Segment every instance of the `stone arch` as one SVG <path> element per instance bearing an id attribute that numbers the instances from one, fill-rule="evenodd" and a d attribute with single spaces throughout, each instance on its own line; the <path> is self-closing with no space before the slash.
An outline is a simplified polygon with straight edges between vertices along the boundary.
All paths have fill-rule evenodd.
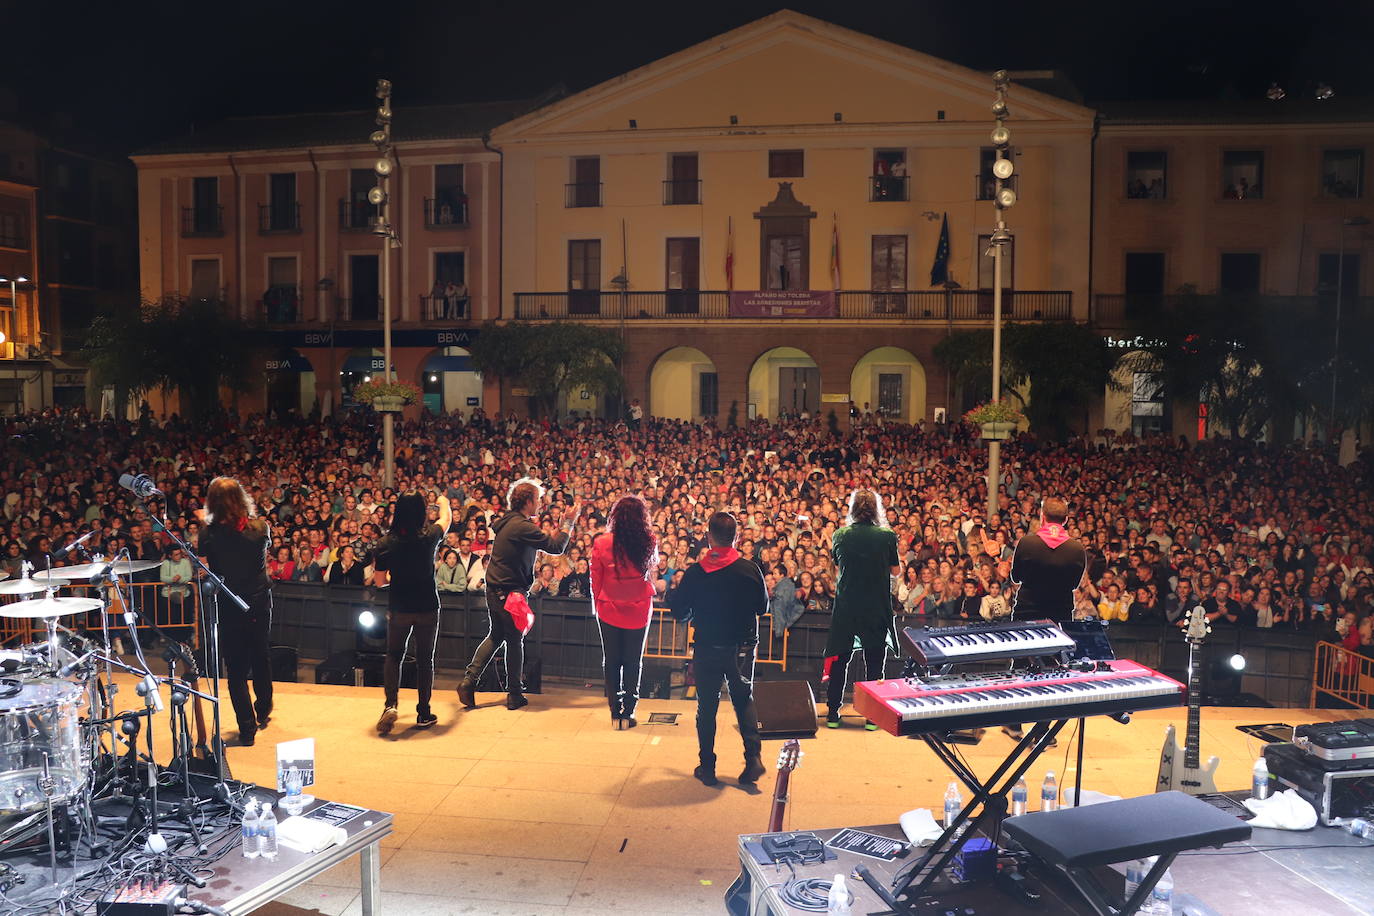
<path id="1" fill-rule="evenodd" d="M 419 362 L 416 372 L 416 382 L 423 393 L 422 407 L 430 413 L 445 414 L 460 409 L 466 415 L 482 403 L 483 376 L 472 367 L 470 350 L 457 346 L 445 346 L 432 349 Z"/>
<path id="2" fill-rule="evenodd" d="M 719 413 L 719 394 L 717 368 L 713 360 L 701 350 L 688 346 L 676 346 L 664 351 L 654 360 L 649 373 L 647 414 L 670 419 L 693 420 Z M 715 409 L 710 410 L 713 401 Z"/>
<path id="3" fill-rule="evenodd" d="M 819 364 L 809 353 L 794 346 L 778 346 L 766 350 L 757 357 L 751 366 L 748 377 L 748 400 L 750 416 L 773 418 L 785 413 L 797 414 L 805 410 L 813 417 L 821 412 L 821 380 Z"/>
<path id="4" fill-rule="evenodd" d="M 889 419 L 912 424 L 926 417 L 926 368 L 915 355 L 902 347 L 884 346 L 868 351 L 856 362 L 850 376 L 849 395 L 861 412 L 867 402 L 875 413 L 880 409 L 884 395 L 888 398 Z"/>

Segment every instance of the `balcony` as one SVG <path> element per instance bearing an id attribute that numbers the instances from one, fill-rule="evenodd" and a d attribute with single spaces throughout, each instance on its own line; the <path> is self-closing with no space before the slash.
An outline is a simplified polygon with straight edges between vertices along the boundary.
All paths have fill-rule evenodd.
<path id="1" fill-rule="evenodd" d="M 258 301 L 258 314 L 261 320 L 270 325 L 295 323 L 301 320 L 301 298 L 299 288 L 292 286 L 274 286 L 265 291 L 262 299 Z"/>
<path id="2" fill-rule="evenodd" d="M 981 201 L 993 201 L 996 188 L 997 180 L 990 171 L 975 175 L 975 199 Z M 1003 181 L 1003 186 L 1009 187 L 1019 195 L 1018 176 L 1014 175 Z"/>
<path id="3" fill-rule="evenodd" d="M 263 204 L 258 206 L 259 234 L 286 234 L 302 232 L 301 205 L 297 201 L 281 203 Z"/>
<path id="4" fill-rule="evenodd" d="M 576 182 L 565 185 L 565 207 L 569 208 L 602 207 L 602 182 Z"/>
<path id="5" fill-rule="evenodd" d="M 471 297 L 467 295 L 459 297 L 450 297 L 426 295 L 419 296 L 420 307 L 419 314 L 424 321 L 465 321 L 469 319 L 471 314 Z"/>
<path id="6" fill-rule="evenodd" d="M 369 294 L 355 295 L 351 298 L 335 297 L 335 312 L 336 320 L 344 322 L 356 321 L 363 322 L 381 321 L 383 314 L 383 303 L 380 291 L 375 291 Z M 399 319 L 399 313 L 392 318 Z"/>
<path id="7" fill-rule="evenodd" d="M 1197 311 L 1216 307 L 1224 300 L 1221 294 L 1097 294 L 1093 297 L 1091 323 L 1098 327 L 1110 329 L 1139 328 L 1147 331 L 1153 322 L 1176 308 Z M 1330 324 L 1335 321 L 1335 294 L 1324 293 L 1316 296 L 1269 296 L 1254 294 L 1230 294 L 1224 297 L 1230 307 L 1238 304 L 1250 311 L 1264 314 L 1267 320 L 1318 321 Z M 1374 320 L 1374 296 L 1343 296 L 1341 304 L 1342 323 Z"/>
<path id="8" fill-rule="evenodd" d="M 346 198 L 339 200 L 339 229 L 346 231 L 370 231 L 372 218 L 377 215 L 377 208 L 364 200 L 355 200 Z"/>
<path id="9" fill-rule="evenodd" d="M 25 235 L 21 232 L 6 232 L 0 233 L 0 248 L 27 250 L 29 246 Z"/>
<path id="10" fill-rule="evenodd" d="M 663 205 L 696 205 L 701 203 L 701 179 L 669 179 L 663 181 Z"/>
<path id="11" fill-rule="evenodd" d="M 182 208 L 182 217 L 181 236 L 186 238 L 195 237 L 216 237 L 224 235 L 223 224 L 223 207 L 218 205 L 213 207 L 190 207 Z"/>
<path id="12" fill-rule="evenodd" d="M 737 319 L 730 311 L 729 293 L 722 291 L 668 290 L 631 292 L 589 291 L 534 293 L 515 293 L 515 318 L 519 320 L 548 320 L 589 318 L 631 321 L 686 318 L 716 320 Z M 992 292 L 983 290 L 880 291 L 864 290 L 836 292 L 836 313 L 827 320 L 905 320 L 915 322 L 989 322 L 992 316 Z M 1007 291 L 1003 298 L 1003 316 L 1012 320 L 1055 321 L 1073 320 L 1071 291 Z"/>
<path id="13" fill-rule="evenodd" d="M 905 176 L 875 175 L 870 177 L 870 202 L 886 202 L 891 201 L 904 202 L 909 201 L 909 177 Z"/>
<path id="14" fill-rule="evenodd" d="M 424 202 L 425 227 L 429 229 L 466 229 L 469 223 L 468 210 L 468 199 L 460 190 L 456 195 L 443 196 L 436 198 L 426 198 Z"/>

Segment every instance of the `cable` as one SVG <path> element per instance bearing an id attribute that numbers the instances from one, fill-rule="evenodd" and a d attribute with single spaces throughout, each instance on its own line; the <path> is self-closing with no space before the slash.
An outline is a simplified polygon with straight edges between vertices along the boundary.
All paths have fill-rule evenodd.
<path id="1" fill-rule="evenodd" d="M 818 878 L 800 879 L 795 878 L 782 885 L 778 895 L 786 906 L 811 912 L 825 912 L 828 908 L 828 902 L 832 881 Z"/>

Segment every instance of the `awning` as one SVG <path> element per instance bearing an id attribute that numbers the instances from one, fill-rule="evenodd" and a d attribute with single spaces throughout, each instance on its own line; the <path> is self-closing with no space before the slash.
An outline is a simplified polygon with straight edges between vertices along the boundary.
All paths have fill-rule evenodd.
<path id="1" fill-rule="evenodd" d="M 435 354 L 426 361 L 423 368 L 424 372 L 444 372 L 449 371 L 462 372 L 473 371 L 470 356 L 452 356 Z"/>

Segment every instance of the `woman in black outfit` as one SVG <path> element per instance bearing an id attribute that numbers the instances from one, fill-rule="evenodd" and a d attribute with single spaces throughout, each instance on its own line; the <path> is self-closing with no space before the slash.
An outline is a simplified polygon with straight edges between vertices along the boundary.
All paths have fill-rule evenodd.
<path id="1" fill-rule="evenodd" d="M 451 507 L 446 495 L 437 496 L 439 516 L 436 524 L 427 524 L 427 502 L 420 493 L 411 491 L 396 499 L 391 531 L 375 550 L 376 585 L 390 584 L 388 591 L 387 650 L 384 668 L 384 710 L 375 727 L 379 735 L 389 734 L 398 717 L 398 693 L 400 666 L 412 633 L 416 641 L 417 688 L 418 694 L 416 728 L 428 728 L 438 722 L 430 707 L 439 622 L 439 603 L 434 564 L 435 553 L 451 522 Z"/>
<path id="2" fill-rule="evenodd" d="M 272 603 L 271 582 L 265 568 L 271 541 L 266 521 L 257 517 L 252 499 L 236 479 L 217 476 L 207 490 L 204 514 L 205 527 L 200 536 L 199 548 L 212 571 L 224 579 L 226 586 L 249 605 L 245 613 L 232 600 L 218 600 L 218 638 L 220 655 L 227 670 L 228 690 L 239 728 L 240 746 L 253 746 L 257 730 L 267 727 L 273 707 L 273 690 L 269 646 Z M 251 675 L 256 702 L 248 686 Z"/>

